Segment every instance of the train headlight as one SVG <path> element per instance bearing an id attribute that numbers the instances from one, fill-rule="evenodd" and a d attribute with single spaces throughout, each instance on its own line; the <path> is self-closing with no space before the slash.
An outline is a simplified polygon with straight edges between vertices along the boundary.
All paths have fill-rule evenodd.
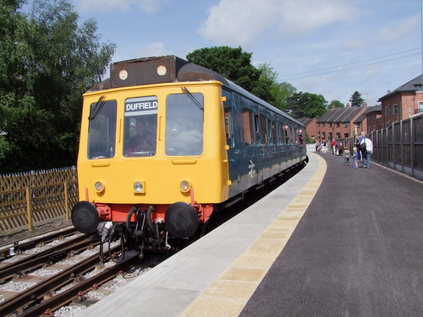
<path id="1" fill-rule="evenodd" d="M 184 193 L 185 193 L 189 192 L 191 188 L 191 184 L 190 182 L 186 180 L 182 180 L 180 183 L 180 190 Z"/>
<path id="2" fill-rule="evenodd" d="M 105 187 L 103 183 L 99 181 L 97 181 L 94 186 L 97 193 L 100 193 L 104 191 Z"/>
<path id="3" fill-rule="evenodd" d="M 134 183 L 133 188 L 135 193 L 145 193 L 145 186 L 144 182 L 143 182 L 138 181 Z"/>

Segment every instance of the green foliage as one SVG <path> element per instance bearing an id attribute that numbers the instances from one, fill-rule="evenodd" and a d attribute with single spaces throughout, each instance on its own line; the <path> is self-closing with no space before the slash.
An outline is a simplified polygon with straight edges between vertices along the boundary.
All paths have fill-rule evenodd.
<path id="1" fill-rule="evenodd" d="M 241 47 L 236 48 L 232 48 L 225 46 L 220 47 L 204 48 L 195 50 L 187 55 L 186 57 L 188 61 L 215 71 L 239 85 L 248 91 L 252 91 L 255 85 L 255 82 L 259 79 L 260 73 L 251 63 L 251 53 L 247 53 L 242 51 Z"/>
<path id="2" fill-rule="evenodd" d="M 296 90 L 290 83 L 278 83 L 277 80 L 278 75 L 269 64 L 263 64 L 256 68 L 251 63 L 252 53 L 243 52 L 241 48 L 232 48 L 225 46 L 221 47 L 216 47 L 199 49 L 192 52 L 187 55 L 187 60 L 194 63 L 213 70 L 236 83 L 260 98 L 281 109 L 285 109 L 287 98 L 293 94 Z"/>
<path id="3" fill-rule="evenodd" d="M 326 112 L 327 108 L 327 102 L 323 96 L 310 93 L 298 92 L 300 93 L 295 93 L 290 97 L 289 97 L 287 102 L 288 104 L 286 109 L 287 113 L 296 118 L 317 118 L 321 116 Z"/>
<path id="4" fill-rule="evenodd" d="M 0 134 L 0 172 L 45 168 L 75 164 L 76 160 L 82 100 L 82 93 L 99 81 L 111 59 L 115 45 L 100 42 L 95 21 L 90 20 L 79 26 L 77 14 L 67 0 L 50 1 L 38 0 L 29 14 L 24 14 L 18 9 L 25 1 L 9 1 L 0 8 Z"/>
<path id="5" fill-rule="evenodd" d="M 358 91 L 355 91 L 351 97 L 350 99 L 351 105 L 352 106 L 358 107 L 362 107 L 364 104 L 364 100 L 361 95 Z"/>
<path id="6" fill-rule="evenodd" d="M 337 100 L 332 100 L 328 106 L 328 109 L 340 108 L 344 108 L 346 106 L 343 103 Z"/>
<path id="7" fill-rule="evenodd" d="M 290 84 L 285 82 L 279 84 L 277 81 L 278 74 L 275 72 L 271 66 L 265 63 L 259 66 L 258 68 L 261 73 L 257 84 L 252 93 L 267 101 L 276 107 L 282 110 L 285 110 L 287 106 L 287 99 L 291 96 L 296 92 L 296 88 Z M 260 88 L 261 92 L 257 90 Z"/>

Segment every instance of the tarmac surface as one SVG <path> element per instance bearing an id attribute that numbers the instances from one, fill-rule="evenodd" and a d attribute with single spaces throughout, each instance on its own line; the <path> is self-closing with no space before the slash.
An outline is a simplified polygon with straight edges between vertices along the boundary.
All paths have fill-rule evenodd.
<path id="1" fill-rule="evenodd" d="M 278 257 L 268 273 L 245 307 L 240 316 L 423 316 L 423 184 L 405 177 L 380 166 L 373 164 L 370 169 L 360 168 L 356 169 L 344 166 L 341 158 L 328 153 L 322 155 L 327 163 L 327 172 L 320 188 L 282 253 Z"/>
<path id="2" fill-rule="evenodd" d="M 80 316 L 317 316 L 423 316 L 423 184 L 385 168 L 372 164 L 370 169 L 343 167 L 343 159 L 328 153 L 319 155 L 309 152 L 310 162 L 301 172 L 258 202 L 207 235 L 116 292 L 84 311 Z"/>

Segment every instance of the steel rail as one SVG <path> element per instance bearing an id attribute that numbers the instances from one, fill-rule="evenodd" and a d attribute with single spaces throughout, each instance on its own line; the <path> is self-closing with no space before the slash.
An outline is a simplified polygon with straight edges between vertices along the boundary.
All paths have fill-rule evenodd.
<path id="1" fill-rule="evenodd" d="M 4 316 L 16 312 L 22 312 L 30 306 L 35 305 L 37 301 L 39 301 L 49 292 L 59 289 L 75 280 L 79 275 L 84 273 L 91 269 L 100 262 L 100 258 L 99 254 L 95 254 L 79 263 L 78 263 L 48 279 L 34 286 L 5 302 L 0 305 L 0 316 Z M 110 253 L 120 250 L 121 245 L 111 248 Z"/>
<path id="2" fill-rule="evenodd" d="M 15 275 L 21 273 L 25 270 L 28 270 L 47 263 L 54 262 L 62 258 L 67 255 L 67 253 L 73 250 L 78 251 L 94 243 L 90 235 L 82 235 L 72 239 L 36 254 L 29 256 L 25 258 L 20 261 L 13 262 L 4 267 L 0 268 L 0 281 L 3 281 L 9 279 Z"/>
<path id="3" fill-rule="evenodd" d="M 76 231 L 73 227 L 60 231 L 54 232 L 50 234 L 43 235 L 42 237 L 35 237 L 29 241 L 22 243 L 17 242 L 8 244 L 7 247 L 0 248 L 0 258 L 6 258 L 10 257 L 9 254 L 10 250 L 13 246 L 14 252 L 24 251 L 32 248 L 36 246 L 41 243 L 48 243 L 54 240 L 74 234 Z"/>
<path id="4" fill-rule="evenodd" d="M 49 315 L 48 312 L 52 312 L 68 304 L 78 296 L 91 290 L 97 286 L 104 284 L 115 277 L 123 270 L 125 266 L 129 264 L 138 258 L 136 254 L 124 259 L 115 265 L 86 280 L 79 283 L 73 287 L 44 301 L 38 305 L 23 312 L 19 317 L 29 317 L 43 315 Z"/>

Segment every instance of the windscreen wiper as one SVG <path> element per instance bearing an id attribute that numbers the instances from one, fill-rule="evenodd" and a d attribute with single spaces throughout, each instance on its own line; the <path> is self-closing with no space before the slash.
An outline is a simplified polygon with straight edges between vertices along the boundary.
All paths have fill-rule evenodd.
<path id="1" fill-rule="evenodd" d="M 103 94 L 98 100 L 92 109 L 91 109 L 89 118 L 88 118 L 90 121 L 95 119 L 99 112 L 100 112 L 106 101 L 105 100 L 104 101 L 105 97 Z"/>
<path id="2" fill-rule="evenodd" d="M 181 87 L 182 90 L 192 101 L 201 111 L 205 111 L 204 110 L 203 104 L 202 106 L 195 98 L 189 90 L 185 87 Z"/>

